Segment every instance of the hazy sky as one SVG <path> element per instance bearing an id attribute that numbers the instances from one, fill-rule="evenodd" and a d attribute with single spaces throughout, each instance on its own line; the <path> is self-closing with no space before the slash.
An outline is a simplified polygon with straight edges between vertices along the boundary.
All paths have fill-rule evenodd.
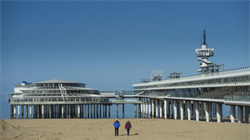
<path id="1" fill-rule="evenodd" d="M 166 78 L 170 72 L 183 72 L 183 75 L 191 75 L 196 74 L 200 63 L 197 59 L 195 52 L 195 48 L 200 48 L 200 39 L 205 28 L 207 32 L 207 43 L 211 48 L 215 48 L 215 56 L 209 60 L 218 64 L 225 63 L 225 68 L 229 69 L 249 66 L 249 2 L 224 1 L 218 2 L 199 2 L 195 1 L 191 2 L 166 2 L 162 1 L 154 2 L 150 1 L 136 2 L 114 2 L 110 1 L 100 2 L 77 1 L 73 2 L 66 1 L 56 2 L 51 1 L 43 2 L 26 1 L 20 2 L 13 1 L 9 2 L 1 2 L 1 101 L 5 98 L 4 92 L 13 91 L 13 86 L 22 81 L 35 82 L 57 78 L 58 79 L 74 81 L 86 83 L 88 87 L 100 90 L 132 90 L 132 84 L 140 82 L 140 80 L 150 78 L 151 72 L 156 69 L 163 70 Z"/>

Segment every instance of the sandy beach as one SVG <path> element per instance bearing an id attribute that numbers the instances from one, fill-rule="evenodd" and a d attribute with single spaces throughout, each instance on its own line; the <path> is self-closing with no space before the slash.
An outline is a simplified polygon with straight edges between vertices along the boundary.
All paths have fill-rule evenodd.
<path id="1" fill-rule="evenodd" d="M 120 119 L 121 125 L 119 132 L 119 136 L 117 137 L 114 136 L 114 132 L 113 123 L 114 119 L 45 119 L 15 120 L 8 119 L 4 120 L 1 120 L 1 132 L 0 139 L 3 140 L 15 139 L 44 140 L 70 140 L 68 139 L 77 140 L 111 140 L 113 139 L 126 140 L 130 139 L 135 140 L 159 140 L 163 139 L 180 140 L 186 139 L 189 140 L 205 140 L 250 140 L 250 124 L 243 124 L 224 122 L 225 123 L 207 122 L 203 122 L 174 120 L 152 119 L 130 119 L 132 124 L 131 135 L 127 137 L 124 127 L 125 123 L 128 119 Z"/>

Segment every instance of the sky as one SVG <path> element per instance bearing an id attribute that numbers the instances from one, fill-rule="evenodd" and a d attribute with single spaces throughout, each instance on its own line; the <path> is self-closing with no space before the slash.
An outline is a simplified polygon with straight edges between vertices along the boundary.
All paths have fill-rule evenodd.
<path id="1" fill-rule="evenodd" d="M 1 108 L 8 107 L 6 92 L 12 92 L 14 85 L 22 81 L 35 82 L 53 79 L 59 79 L 86 83 L 88 87 L 102 91 L 119 90 L 133 90 L 132 85 L 140 82 L 141 79 L 150 79 L 153 70 L 164 70 L 164 79 L 172 72 L 183 72 L 183 76 L 193 75 L 198 74 L 199 63 L 195 53 L 195 49 L 200 47 L 200 40 L 204 29 L 207 33 L 207 41 L 208 47 L 215 49 L 215 56 L 209 59 L 218 65 L 224 63 L 226 69 L 232 69 L 246 67 L 250 65 L 249 32 L 249 1 L 208 1 L 204 2 L 194 1 L 138 1 L 134 2 L 130 1 L 96 1 L 92 2 L 88 1 L 76 1 L 72 2 L 68 1 L 1 1 L 1 46 L 0 50 L 1 60 L 1 82 Z"/>

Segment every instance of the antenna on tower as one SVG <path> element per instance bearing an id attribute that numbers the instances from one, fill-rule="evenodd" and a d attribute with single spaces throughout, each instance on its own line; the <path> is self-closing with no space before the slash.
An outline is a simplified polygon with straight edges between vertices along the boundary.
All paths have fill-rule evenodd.
<path id="1" fill-rule="evenodd" d="M 203 33 L 203 45 L 206 45 L 206 30 L 204 30 Z"/>

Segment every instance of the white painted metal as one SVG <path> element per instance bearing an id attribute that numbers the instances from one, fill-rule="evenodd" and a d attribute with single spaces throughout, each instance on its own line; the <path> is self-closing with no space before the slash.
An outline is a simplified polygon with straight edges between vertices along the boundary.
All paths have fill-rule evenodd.
<path id="1" fill-rule="evenodd" d="M 159 111 L 158 113 L 159 110 L 159 106 L 158 101 L 159 100 L 155 99 L 155 103 L 156 113 L 156 118 L 160 117 L 159 116 Z"/>
<path id="2" fill-rule="evenodd" d="M 162 117 L 162 100 L 159 100 L 160 115 L 159 115 L 161 119 Z"/>
<path id="3" fill-rule="evenodd" d="M 164 100 L 164 118 L 167 119 L 167 100 Z"/>
<path id="4" fill-rule="evenodd" d="M 199 102 L 194 102 L 195 110 L 196 117 L 196 121 L 199 121 L 199 116 L 200 114 L 199 109 L 200 111 L 199 106 L 200 106 Z"/>
<path id="5" fill-rule="evenodd" d="M 177 102 L 178 101 L 174 100 L 173 109 L 174 107 L 174 118 L 176 121 L 177 117 Z"/>
<path id="6" fill-rule="evenodd" d="M 234 123 L 235 121 L 235 106 L 234 105 L 230 105 L 230 110 L 231 114 L 230 115 L 231 123 Z"/>
<path id="7" fill-rule="evenodd" d="M 222 120 L 222 104 L 218 103 L 216 104 L 217 110 L 216 114 L 217 116 L 217 122 L 221 122 Z"/>
<path id="8" fill-rule="evenodd" d="M 190 105 L 190 101 L 186 101 L 187 112 L 188 120 L 191 120 L 191 112 Z"/>
<path id="9" fill-rule="evenodd" d="M 184 114 L 183 101 L 179 101 L 180 109 L 180 119 L 183 120 L 184 118 Z"/>
<path id="10" fill-rule="evenodd" d="M 29 105 L 29 118 L 32 118 L 32 105 Z"/>
<path id="11" fill-rule="evenodd" d="M 209 122 L 209 120 L 210 116 L 209 118 L 210 113 L 209 110 L 210 112 L 209 107 L 209 103 L 207 102 L 204 103 L 204 108 L 205 112 L 206 122 Z"/>

